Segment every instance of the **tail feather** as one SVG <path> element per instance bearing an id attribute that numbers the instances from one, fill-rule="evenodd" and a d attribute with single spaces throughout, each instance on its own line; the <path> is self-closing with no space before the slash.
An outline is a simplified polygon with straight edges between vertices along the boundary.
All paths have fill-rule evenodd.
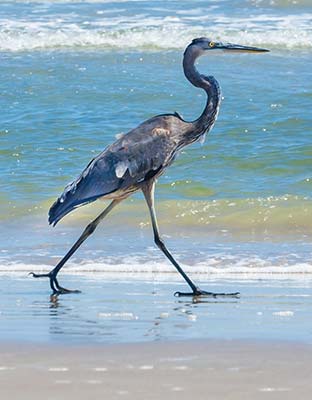
<path id="1" fill-rule="evenodd" d="M 72 211 L 76 208 L 86 204 L 95 200 L 97 200 L 95 198 L 82 201 L 81 202 L 68 204 L 67 202 L 63 202 L 62 203 L 61 198 L 58 198 L 51 207 L 49 211 L 48 220 L 49 224 L 51 224 L 54 226 L 66 215 Z"/>
<path id="2" fill-rule="evenodd" d="M 59 200 L 61 199 L 59 197 L 53 204 L 50 209 L 49 212 L 48 218 L 49 224 L 51 224 L 54 226 L 67 214 L 73 209 L 73 207 L 63 203 Z"/>

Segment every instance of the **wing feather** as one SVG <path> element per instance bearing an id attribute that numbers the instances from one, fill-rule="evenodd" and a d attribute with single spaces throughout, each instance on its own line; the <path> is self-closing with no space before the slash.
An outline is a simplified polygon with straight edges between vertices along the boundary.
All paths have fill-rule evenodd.
<path id="1" fill-rule="evenodd" d="M 150 178 L 169 163 L 172 158 L 174 148 L 172 140 L 169 140 L 170 130 L 161 128 L 151 129 L 151 123 L 147 122 L 120 138 L 91 161 L 78 177 L 78 178 L 66 186 L 63 193 L 52 206 L 49 212 L 49 223 L 55 225 L 58 221 L 75 208 L 93 201 L 100 197 L 113 193 L 119 190 L 126 190 L 132 187 L 136 187 L 140 182 Z"/>

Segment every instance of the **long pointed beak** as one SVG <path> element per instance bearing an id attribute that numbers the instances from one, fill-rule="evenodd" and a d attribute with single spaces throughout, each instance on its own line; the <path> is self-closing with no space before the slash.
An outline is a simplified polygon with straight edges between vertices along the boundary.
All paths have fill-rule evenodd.
<path id="1" fill-rule="evenodd" d="M 219 48 L 225 50 L 225 51 L 242 52 L 269 52 L 269 50 L 262 48 L 247 46 L 240 45 L 228 43 L 226 44 L 221 44 Z"/>

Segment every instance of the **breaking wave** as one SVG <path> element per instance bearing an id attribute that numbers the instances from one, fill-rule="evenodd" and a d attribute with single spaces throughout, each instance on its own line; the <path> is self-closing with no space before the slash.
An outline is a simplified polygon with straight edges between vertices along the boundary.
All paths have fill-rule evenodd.
<path id="1" fill-rule="evenodd" d="M 216 40 L 274 48 L 287 49 L 311 49 L 312 41 L 311 14 L 305 14 L 273 17 L 269 15 L 260 15 L 252 19 L 240 18 L 232 18 L 225 16 L 215 16 L 211 20 L 196 16 L 180 17 L 148 18 L 141 16 L 130 17 L 126 19 L 118 18 L 98 18 L 93 21 L 86 20 L 72 21 L 60 16 L 57 20 L 0 19 L 0 51 L 10 51 L 15 52 L 22 51 L 68 49 L 84 49 L 135 50 L 182 50 L 192 38 L 200 36 L 208 36 Z"/>
<path id="2" fill-rule="evenodd" d="M 207 278 L 211 277 L 222 278 L 231 278 L 237 276 L 241 279 L 250 279 L 267 276 L 278 279 L 291 277 L 296 278 L 308 274 L 312 274 L 312 263 L 305 260 L 301 260 L 294 254 L 289 254 L 289 256 L 279 256 L 272 259 L 255 255 L 215 255 L 203 260 L 199 261 L 192 265 L 182 265 L 185 272 L 199 278 Z M 120 260 L 96 261 L 92 260 L 79 263 L 70 263 L 62 270 L 62 274 L 75 274 L 99 276 L 109 278 L 127 277 L 136 279 L 141 277 L 145 279 L 150 278 L 159 280 L 166 279 L 178 279 L 178 275 L 170 263 L 152 260 L 147 261 L 146 258 L 134 257 L 129 256 Z M 0 263 L 0 274 L 25 274 L 30 271 L 39 272 L 47 272 L 51 270 L 51 265 L 19 263 L 14 262 L 8 263 Z"/>

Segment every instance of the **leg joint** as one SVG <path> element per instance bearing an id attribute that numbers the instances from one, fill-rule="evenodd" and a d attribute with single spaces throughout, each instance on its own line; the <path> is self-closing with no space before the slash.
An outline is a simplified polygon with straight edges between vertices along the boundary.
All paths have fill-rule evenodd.
<path id="1" fill-rule="evenodd" d="M 96 227 L 96 223 L 95 225 L 92 221 L 91 223 L 89 223 L 85 229 L 85 232 L 83 232 L 89 235 L 91 234 L 95 231 Z"/>
<path id="2" fill-rule="evenodd" d="M 159 236 L 155 236 L 154 239 L 155 244 L 161 249 L 163 249 L 165 246 L 163 241 Z"/>

